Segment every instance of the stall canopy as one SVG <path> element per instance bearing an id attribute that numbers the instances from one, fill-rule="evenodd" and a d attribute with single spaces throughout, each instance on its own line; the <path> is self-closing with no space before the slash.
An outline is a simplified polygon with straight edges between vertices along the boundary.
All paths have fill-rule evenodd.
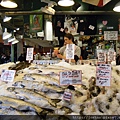
<path id="1" fill-rule="evenodd" d="M 33 43 L 38 45 L 42 47 L 53 47 L 53 45 L 51 41 L 44 40 L 32 38 L 24 38 L 24 41 Z"/>

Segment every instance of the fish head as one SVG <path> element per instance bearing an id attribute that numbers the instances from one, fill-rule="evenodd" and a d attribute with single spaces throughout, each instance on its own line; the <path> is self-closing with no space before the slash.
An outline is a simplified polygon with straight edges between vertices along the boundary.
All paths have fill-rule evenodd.
<path id="1" fill-rule="evenodd" d="M 9 87 L 6 89 L 10 92 L 12 92 L 16 89 L 13 87 Z"/>

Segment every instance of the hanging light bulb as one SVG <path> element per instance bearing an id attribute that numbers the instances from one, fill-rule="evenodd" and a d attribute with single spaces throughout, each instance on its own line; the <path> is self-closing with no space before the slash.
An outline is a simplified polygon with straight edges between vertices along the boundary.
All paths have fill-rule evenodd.
<path id="1" fill-rule="evenodd" d="M 0 4 L 1 4 L 2 7 L 11 8 L 16 8 L 18 5 L 12 0 L 2 0 Z"/>
<path id="2" fill-rule="evenodd" d="M 58 5 L 66 7 L 74 5 L 74 1 L 72 0 L 59 0 Z"/>
<path id="3" fill-rule="evenodd" d="M 12 35 L 12 34 L 7 32 L 7 28 L 5 28 L 5 32 L 3 34 L 3 40 L 5 40 L 11 37 Z"/>
<path id="4" fill-rule="evenodd" d="M 120 12 L 120 2 L 118 2 L 113 9 L 115 12 Z"/>

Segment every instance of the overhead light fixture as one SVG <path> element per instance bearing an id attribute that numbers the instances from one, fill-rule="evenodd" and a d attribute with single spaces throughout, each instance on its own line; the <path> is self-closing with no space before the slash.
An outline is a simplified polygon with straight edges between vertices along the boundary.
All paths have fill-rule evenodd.
<path id="1" fill-rule="evenodd" d="M 10 39 L 9 37 L 8 42 L 11 42 L 15 40 L 17 38 L 13 37 L 11 38 Z"/>
<path id="2" fill-rule="evenodd" d="M 72 0 L 59 0 L 58 3 L 58 5 L 66 7 L 74 5 L 74 1 Z"/>
<path id="3" fill-rule="evenodd" d="M 9 21 L 12 17 L 9 17 L 5 16 L 3 20 L 3 22 L 5 22 Z"/>
<path id="4" fill-rule="evenodd" d="M 12 34 L 7 32 L 7 28 L 5 28 L 5 30 L 3 34 L 3 40 L 5 40 L 11 37 L 12 35 Z"/>
<path id="5" fill-rule="evenodd" d="M 72 6 L 72 10 L 76 12 L 79 8 L 79 7 L 82 5 L 77 2 L 74 2 L 76 3 Z"/>
<path id="6" fill-rule="evenodd" d="M 120 2 L 118 2 L 113 9 L 115 12 L 120 12 Z"/>
<path id="7" fill-rule="evenodd" d="M 11 8 L 16 8 L 18 5 L 12 0 L 2 0 L 0 4 L 1 4 L 2 7 Z"/>
<path id="8" fill-rule="evenodd" d="M 15 44 L 19 42 L 16 38 L 12 43 L 13 44 Z"/>

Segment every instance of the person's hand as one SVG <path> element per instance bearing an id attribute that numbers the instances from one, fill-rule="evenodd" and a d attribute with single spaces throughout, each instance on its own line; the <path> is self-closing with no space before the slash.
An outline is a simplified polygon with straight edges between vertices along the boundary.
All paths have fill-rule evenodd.
<path id="1" fill-rule="evenodd" d="M 61 59 L 63 59 L 63 56 L 61 54 L 57 54 L 57 57 Z"/>
<path id="2" fill-rule="evenodd" d="M 54 55 L 57 56 L 59 52 L 59 50 L 57 49 L 54 50 Z"/>

